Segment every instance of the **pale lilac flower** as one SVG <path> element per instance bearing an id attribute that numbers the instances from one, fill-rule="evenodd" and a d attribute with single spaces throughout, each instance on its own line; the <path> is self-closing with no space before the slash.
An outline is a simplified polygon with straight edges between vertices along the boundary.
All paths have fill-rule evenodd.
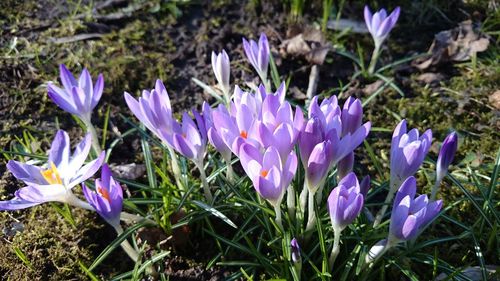
<path id="1" fill-rule="evenodd" d="M 423 162 L 424 159 L 429 150 L 432 143 L 432 131 L 429 129 L 420 136 L 417 129 L 413 129 L 408 132 L 407 133 L 406 120 L 402 120 L 397 126 L 394 131 L 391 144 L 391 153 L 390 157 L 391 173 L 391 188 L 397 187 L 407 178 L 415 174 Z"/>
<path id="2" fill-rule="evenodd" d="M 391 213 L 390 232 L 389 240 L 402 241 L 407 241 L 417 236 L 438 214 L 442 206 L 442 202 L 441 200 L 429 202 L 427 195 L 421 195 L 414 199 L 416 192 L 416 180 L 412 175 L 402 184 L 397 193 L 394 201 L 393 208 Z"/>
<path id="3" fill-rule="evenodd" d="M 107 221 L 111 226 L 118 226 L 120 222 L 120 214 L 122 210 L 123 198 L 123 193 L 122 188 L 118 182 L 112 177 L 112 173 L 107 164 L 103 164 L 101 171 L 101 178 L 95 180 L 95 190 L 91 190 L 84 184 L 82 184 L 83 192 L 86 199 L 99 215 Z"/>
<path id="4" fill-rule="evenodd" d="M 337 187 L 333 189 L 328 198 L 328 209 L 332 225 L 335 231 L 341 232 L 346 227 L 353 222 L 355 218 L 359 215 L 363 207 L 364 197 L 360 190 L 360 186 L 355 174 L 351 172 L 347 175 L 339 182 Z"/>
<path id="5" fill-rule="evenodd" d="M 446 174 L 449 166 L 453 160 L 453 159 L 458 147 L 458 138 L 456 132 L 451 132 L 445 139 L 440 150 L 436 166 L 437 182 L 440 183 Z"/>
<path id="6" fill-rule="evenodd" d="M 205 126 L 207 130 L 207 136 L 210 143 L 223 157 L 225 159 L 230 159 L 231 155 L 231 151 L 229 147 L 225 143 L 220 135 L 220 133 L 214 123 L 212 116 L 212 109 L 208 103 L 204 102 L 202 107 L 204 120 L 205 120 Z M 223 105 L 218 105 L 224 107 Z"/>
<path id="7" fill-rule="evenodd" d="M 384 8 L 372 14 L 368 6 L 365 6 L 364 11 L 364 17 L 366 25 L 373 38 L 376 48 L 379 48 L 387 37 L 392 29 L 395 25 L 399 17 L 400 12 L 400 8 L 397 6 L 389 16 Z"/>
<path id="8" fill-rule="evenodd" d="M 7 201 L 0 201 L 0 210 L 14 210 L 26 208 L 47 202 L 62 202 L 85 208 L 91 208 L 87 206 L 72 193 L 72 188 L 93 176 L 102 164 L 105 156 L 105 152 L 101 153 L 98 158 L 84 165 L 91 147 L 91 138 L 89 134 L 79 143 L 72 155 L 70 149 L 70 142 L 68 134 L 64 130 L 59 130 L 54 139 L 51 146 L 47 163 L 41 167 L 12 160 L 8 162 L 7 167 L 16 178 L 24 182 L 27 186 L 15 192 L 15 197 Z"/>
<path id="9" fill-rule="evenodd" d="M 81 119 L 90 122 L 91 113 L 99 101 L 102 95 L 104 84 L 104 80 L 102 74 L 99 74 L 96 82 L 93 86 L 90 74 L 85 67 L 77 81 L 64 64 L 60 64 L 60 76 L 61 82 L 64 88 L 62 89 L 56 86 L 52 83 L 48 83 L 48 95 L 59 107 L 68 112 L 77 116 Z"/>
<path id="10" fill-rule="evenodd" d="M 230 77 L 230 65 L 229 58 L 224 49 L 219 55 L 212 51 L 211 59 L 213 71 L 219 84 L 221 87 L 224 94 L 228 97 L 230 90 L 230 83 L 229 85 Z"/>
<path id="11" fill-rule="evenodd" d="M 125 92 L 124 97 L 129 108 L 136 117 L 150 130 L 160 139 L 166 144 L 172 147 L 172 144 L 167 141 L 170 137 L 172 133 L 174 120 L 171 107 L 170 99 L 166 89 L 161 80 L 158 79 L 155 84 L 155 88 L 150 91 L 144 90 L 141 97 L 137 100 L 130 95 L 129 93 Z"/>
<path id="12" fill-rule="evenodd" d="M 271 146 L 262 153 L 260 149 L 250 144 L 246 143 L 241 146 L 239 155 L 241 164 L 247 174 L 251 180 L 255 188 L 260 195 L 274 206 L 279 206 L 286 190 L 295 175 L 297 167 L 297 158 L 293 150 L 287 156 L 287 160 L 283 162 L 276 148 Z"/>
<path id="13" fill-rule="evenodd" d="M 261 33 L 258 43 L 252 40 L 248 41 L 243 37 L 243 45 L 246 56 L 249 61 L 257 72 L 263 81 L 267 78 L 267 74 L 269 62 L 270 51 L 267 36 L 263 33 Z"/>

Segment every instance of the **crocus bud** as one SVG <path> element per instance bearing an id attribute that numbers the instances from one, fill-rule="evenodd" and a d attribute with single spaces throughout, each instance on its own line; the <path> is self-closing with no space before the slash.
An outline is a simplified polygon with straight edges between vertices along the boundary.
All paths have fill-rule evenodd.
<path id="1" fill-rule="evenodd" d="M 331 192 L 328 198 L 328 211 L 330 215 L 331 221 L 334 231 L 340 232 L 356 218 L 362 210 L 364 198 L 360 191 L 360 187 L 355 174 L 351 172 L 339 182 L 338 186 Z"/>
<path id="2" fill-rule="evenodd" d="M 373 262 L 379 258 L 387 251 L 388 248 L 387 241 L 388 243 L 387 239 L 383 239 L 383 240 L 378 241 L 369 251 L 365 258 L 365 262 L 368 264 L 372 263 Z"/>
<path id="3" fill-rule="evenodd" d="M 442 202 L 441 200 L 429 202 L 427 195 L 421 195 L 414 199 L 416 192 L 416 180 L 412 175 L 402 184 L 397 193 L 395 198 L 391 215 L 389 239 L 391 243 L 402 241 L 406 241 L 416 237 L 423 229 L 430 222 L 437 216 L 442 206 Z"/>
<path id="4" fill-rule="evenodd" d="M 382 9 L 377 12 L 372 14 L 368 6 L 365 6 L 364 11 L 364 17 L 366 25 L 373 38 L 376 48 L 380 47 L 389 34 L 392 29 L 395 25 L 398 19 L 400 12 L 400 8 L 396 7 L 390 15 L 387 15 L 386 9 Z"/>
<path id="5" fill-rule="evenodd" d="M 91 113 L 101 98 L 104 86 L 104 80 L 102 75 L 100 73 L 94 86 L 92 84 L 92 80 L 90 74 L 86 68 L 84 68 L 78 80 L 76 80 L 72 73 L 68 70 L 64 64 L 60 64 L 60 77 L 64 90 L 51 83 L 48 83 L 48 95 L 59 107 L 68 112 L 77 116 L 81 119 L 90 122 Z"/>
<path id="6" fill-rule="evenodd" d="M 219 55 L 212 51 L 211 59 L 213 71 L 219 84 L 226 95 L 229 94 L 230 90 L 229 79 L 230 81 L 230 65 L 229 58 L 224 49 Z"/>
<path id="7" fill-rule="evenodd" d="M 337 169 L 338 178 L 341 179 L 346 176 L 346 175 L 352 171 L 354 163 L 354 154 L 355 153 L 351 152 L 348 154 L 338 162 Z"/>
<path id="8" fill-rule="evenodd" d="M 363 110 L 362 105 L 360 100 L 352 97 L 349 97 L 344 104 L 341 115 L 342 125 L 342 135 L 349 133 L 353 134 L 362 124 Z"/>
<path id="9" fill-rule="evenodd" d="M 269 49 L 268 39 L 264 33 L 261 33 L 258 43 L 252 40 L 248 41 L 243 37 L 243 45 L 246 56 L 249 61 L 262 79 L 266 79 L 268 70 L 270 50 Z"/>
<path id="10" fill-rule="evenodd" d="M 360 184 L 360 191 L 363 195 L 365 199 L 370 188 L 370 177 L 371 176 L 367 175 L 362 180 Z"/>
<path id="11" fill-rule="evenodd" d="M 114 227 L 119 226 L 120 218 L 120 214 L 122 210 L 123 198 L 123 192 L 119 183 L 113 179 L 111 172 L 107 164 L 102 165 L 101 178 L 95 180 L 95 191 L 90 190 L 85 184 L 82 184 L 83 190 L 85 197 L 92 207 L 96 210 L 98 214 Z"/>
<path id="12" fill-rule="evenodd" d="M 293 238 L 291 241 L 291 258 L 293 263 L 301 263 L 301 260 L 300 247 L 296 238 Z"/>
<path id="13" fill-rule="evenodd" d="M 445 139 L 440 150 L 436 166 L 437 183 L 440 183 L 446 174 L 449 166 L 453 160 L 455 154 L 458 146 L 458 138 L 456 132 L 451 132 Z"/>

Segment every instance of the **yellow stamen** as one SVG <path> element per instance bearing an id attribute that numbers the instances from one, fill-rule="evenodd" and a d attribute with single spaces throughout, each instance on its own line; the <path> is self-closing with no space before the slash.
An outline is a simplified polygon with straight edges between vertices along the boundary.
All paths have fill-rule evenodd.
<path id="1" fill-rule="evenodd" d="M 61 179 L 58 171 L 55 165 L 51 161 L 50 166 L 51 164 L 51 168 L 46 170 L 42 170 L 41 173 L 41 174 L 46 181 L 50 184 L 62 184 L 62 180 Z"/>

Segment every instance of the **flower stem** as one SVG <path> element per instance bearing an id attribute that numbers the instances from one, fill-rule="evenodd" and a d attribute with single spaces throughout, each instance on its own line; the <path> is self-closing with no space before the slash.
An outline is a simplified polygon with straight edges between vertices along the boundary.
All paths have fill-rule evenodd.
<path id="1" fill-rule="evenodd" d="M 169 146 L 167 146 L 169 153 L 171 157 L 171 161 L 172 171 L 174 175 L 176 182 L 180 189 L 185 191 L 185 187 L 182 183 L 181 179 L 181 175 L 180 168 L 178 164 L 177 157 L 174 150 Z"/>
<path id="2" fill-rule="evenodd" d="M 229 154 L 229 157 L 223 155 L 224 160 L 226 163 L 226 178 L 229 183 L 234 183 L 234 171 L 232 167 L 231 158 L 231 154 Z"/>
<path id="3" fill-rule="evenodd" d="M 130 257 L 136 264 L 139 258 L 139 253 L 131 246 L 129 242 L 125 239 L 121 244 L 122 249 L 126 252 L 129 257 Z M 123 228 L 118 224 L 115 224 L 111 226 L 113 226 L 119 237 L 123 232 Z"/>
<path id="4" fill-rule="evenodd" d="M 376 44 L 373 52 L 371 58 L 368 70 L 368 73 L 371 77 L 375 71 L 375 69 L 379 55 L 380 50 L 380 46 L 377 44 Z"/>
<path id="5" fill-rule="evenodd" d="M 88 118 L 82 118 L 81 121 L 85 124 L 87 131 L 87 132 L 91 134 L 91 138 L 92 146 L 96 155 L 99 155 L 100 154 L 102 150 L 100 146 L 99 141 L 97 134 L 97 132 L 95 128 L 91 122 L 90 117 Z"/>
<path id="6" fill-rule="evenodd" d="M 430 201 L 435 201 L 437 193 L 439 189 L 440 184 L 442 180 L 442 178 L 437 178 L 435 183 L 432 189 L 431 194 Z"/>
<path id="7" fill-rule="evenodd" d="M 275 215 L 275 221 L 278 226 L 279 227 L 281 232 L 284 232 L 284 228 L 282 222 L 281 208 L 281 204 L 280 203 L 276 203 L 278 204 L 274 205 Z"/>
<path id="8" fill-rule="evenodd" d="M 315 192 L 309 191 L 308 200 L 308 220 L 306 228 L 306 232 L 313 230 L 316 224 L 316 219 L 314 206 L 315 202 L 314 203 L 315 197 Z"/>
<path id="9" fill-rule="evenodd" d="M 306 94 L 308 101 L 312 100 L 316 93 L 318 81 L 319 79 L 319 66 L 315 64 L 315 65 L 312 66 L 309 78 L 308 86 Z"/>
<path id="10" fill-rule="evenodd" d="M 206 175 L 203 165 L 202 161 L 198 162 L 199 161 L 195 161 L 195 164 L 199 170 L 200 174 L 200 178 L 202 182 L 202 185 L 206 201 L 211 204 L 213 197 L 210 190 Z"/>
<path id="11" fill-rule="evenodd" d="M 389 204 L 393 198 L 396 192 L 399 185 L 400 184 L 396 183 L 392 176 L 391 176 L 389 193 L 387 195 L 381 210 L 377 213 L 373 226 L 374 228 L 378 226 L 381 222 L 388 208 Z"/>
<path id="12" fill-rule="evenodd" d="M 305 215 L 305 210 L 307 202 L 307 198 L 309 190 L 308 186 L 307 185 L 307 181 L 304 181 L 304 185 L 299 197 L 299 201 L 300 207 L 299 213 L 301 221 L 304 219 Z"/>
<path id="13" fill-rule="evenodd" d="M 128 222 L 136 222 L 143 221 L 143 220 L 151 224 L 157 224 L 155 221 L 148 218 L 143 217 L 139 215 L 127 213 L 128 212 L 121 212 L 120 215 L 120 220 Z"/>
<path id="14" fill-rule="evenodd" d="M 292 185 L 289 185 L 287 189 L 287 204 L 288 212 L 289 216 L 292 221 L 295 220 L 296 205 L 295 198 L 295 193 L 294 189 Z"/>
<path id="15" fill-rule="evenodd" d="M 335 261 L 340 251 L 340 249 L 339 244 L 341 235 L 341 231 L 337 229 L 334 229 L 334 242 L 331 254 L 329 258 L 329 268 L 332 269 Z"/>

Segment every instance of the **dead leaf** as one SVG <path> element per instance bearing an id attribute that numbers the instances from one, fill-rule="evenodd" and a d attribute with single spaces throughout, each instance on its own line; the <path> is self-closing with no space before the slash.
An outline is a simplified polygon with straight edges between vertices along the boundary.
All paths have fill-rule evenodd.
<path id="1" fill-rule="evenodd" d="M 500 110 L 500 90 L 497 90 L 488 97 L 489 101 L 493 106 L 495 108 L 498 110 Z"/>
<path id="2" fill-rule="evenodd" d="M 377 91 L 379 88 L 383 86 L 384 82 L 385 81 L 379 80 L 378 80 L 374 82 L 365 86 L 362 90 L 366 95 L 370 95 Z"/>
<path id="3" fill-rule="evenodd" d="M 321 31 L 315 28 L 311 27 L 300 28 L 294 25 L 287 33 L 289 39 L 283 41 L 280 47 L 280 52 L 283 57 L 293 56 L 294 57 L 302 57 L 310 63 L 312 64 L 321 65 L 324 61 L 328 52 L 331 48 L 331 44 L 325 40 L 324 36 Z"/>
<path id="4" fill-rule="evenodd" d="M 428 56 L 415 60 L 412 64 L 416 67 L 422 70 L 434 65 L 436 65 L 448 62 L 459 62 L 468 60 L 477 53 L 485 51 L 488 47 L 489 43 L 489 37 L 479 31 L 470 20 L 460 23 L 458 27 L 450 30 L 442 31 L 435 35 L 435 38 L 428 52 Z"/>
<path id="5" fill-rule="evenodd" d="M 428 72 L 422 74 L 417 77 L 417 80 L 422 82 L 426 84 L 431 84 L 438 83 L 444 79 L 444 76 L 440 73 L 436 73 Z"/>
<path id="6" fill-rule="evenodd" d="M 134 180 L 141 177 L 145 174 L 146 170 L 146 166 L 143 164 L 130 163 L 132 164 L 123 164 L 121 165 L 111 164 L 110 167 L 113 173 L 118 177 L 129 180 Z"/>

